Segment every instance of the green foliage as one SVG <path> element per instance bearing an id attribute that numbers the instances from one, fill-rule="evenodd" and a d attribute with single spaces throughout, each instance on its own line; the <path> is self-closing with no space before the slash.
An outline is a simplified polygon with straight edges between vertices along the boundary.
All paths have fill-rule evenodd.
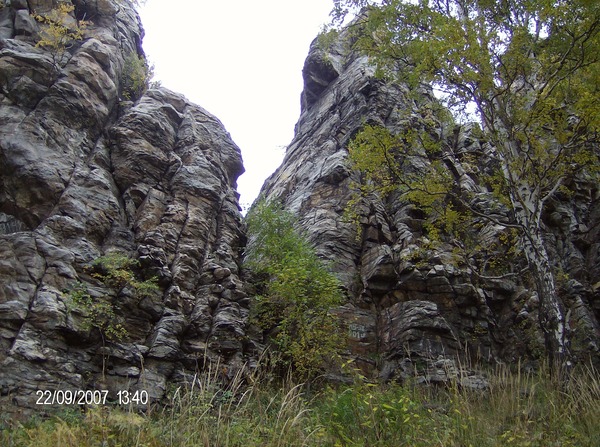
<path id="1" fill-rule="evenodd" d="M 120 85 L 121 96 L 125 99 L 134 101 L 140 98 L 150 85 L 150 81 L 153 75 L 153 67 L 149 65 L 145 58 L 133 52 L 125 56 L 123 69 L 121 74 Z"/>
<path id="2" fill-rule="evenodd" d="M 408 389 L 397 386 L 386 387 L 370 384 L 364 384 L 336 389 L 327 389 L 319 400 L 318 414 L 321 422 L 336 442 L 336 445 L 357 446 L 422 445 L 417 443 L 431 427 L 429 413 L 414 398 L 414 394 Z"/>
<path id="3" fill-rule="evenodd" d="M 584 176 L 586 181 L 599 181 L 598 137 L 600 129 L 600 90 L 598 86 L 600 64 L 600 3 L 583 0 L 518 0 L 502 2 L 475 0 L 386 0 L 382 2 L 366 0 L 335 0 L 334 17 L 340 23 L 352 9 L 369 6 L 353 28 L 354 48 L 370 56 L 381 76 L 404 83 L 413 89 L 433 88 L 458 121 L 479 120 L 487 139 L 493 148 L 488 154 L 499 171 L 487 178 L 495 195 L 502 195 L 512 211 L 511 220 L 499 222 L 491 212 L 467 206 L 463 208 L 495 224 L 518 228 L 521 247 L 531 269 L 540 299 L 540 319 L 549 356 L 568 363 L 568 344 L 565 322 L 548 259 L 542 228 L 542 215 L 549 201 L 575 176 Z M 412 188 L 411 199 L 422 202 L 436 213 L 435 204 L 446 183 L 439 169 L 444 167 L 440 160 L 434 160 L 424 188 Z M 449 213 L 438 222 L 448 222 L 449 231 L 464 225 L 459 205 L 462 194 L 457 190 Z M 453 189 L 461 186 L 457 178 L 453 178 Z"/>
<path id="4" fill-rule="evenodd" d="M 85 284 L 78 282 L 68 293 L 68 304 L 71 310 L 76 310 L 84 315 L 83 326 L 84 330 L 96 329 L 100 332 L 103 341 L 119 341 L 127 336 L 127 332 L 118 313 L 118 305 L 111 296 L 99 297 L 93 297 Z M 104 286 L 119 292 L 125 288 L 131 289 L 137 297 L 149 296 L 158 289 L 156 277 L 144 281 L 137 279 L 133 269 L 139 266 L 138 262 L 121 253 L 112 253 L 94 260 L 89 269 L 92 276 L 100 281 Z"/>
<path id="5" fill-rule="evenodd" d="M 475 110 L 485 129 L 486 135 L 496 148 L 503 170 L 504 181 L 515 202 L 526 202 L 529 197 L 519 197 L 518 188 L 524 184 L 540 191 L 533 199 L 542 201 L 565 178 L 583 168 L 597 169 L 598 159 L 592 147 L 600 124 L 598 107 L 600 92 L 597 88 L 600 42 L 600 7 L 597 2 L 539 1 L 484 2 L 477 0 L 406 1 L 388 0 L 369 8 L 369 13 L 356 30 L 356 47 L 371 56 L 382 75 L 402 81 L 416 89 L 424 84 L 434 86 L 441 94 L 442 100 L 457 118 L 476 118 L 467 112 L 468 106 Z M 338 15 L 350 7 L 358 7 L 377 2 L 349 0 L 335 2 Z"/>
<path id="6" fill-rule="evenodd" d="M 132 289 L 137 297 L 149 296 L 158 289 L 157 278 L 153 277 L 146 280 L 139 280 L 134 270 L 140 268 L 139 261 L 131 258 L 127 255 L 122 253 L 114 252 L 94 260 L 91 265 L 92 276 L 98 279 L 107 286 L 117 290 L 127 287 Z"/>
<path id="7" fill-rule="evenodd" d="M 330 48 L 334 43 L 338 41 L 339 37 L 339 31 L 335 29 L 329 28 L 323 28 L 319 34 L 317 40 L 318 46 L 322 49 L 326 50 Z"/>
<path id="8" fill-rule="evenodd" d="M 127 331 L 118 319 L 114 304 L 106 299 L 94 299 L 90 294 L 86 286 L 82 283 L 78 283 L 69 293 L 69 306 L 71 310 L 77 310 L 84 315 L 83 326 L 83 330 L 88 330 L 95 329 L 99 330 L 103 340 L 119 341 L 127 336 Z"/>
<path id="9" fill-rule="evenodd" d="M 429 153 L 438 153 L 440 149 L 439 143 L 435 143 L 430 136 L 425 133 L 421 133 L 419 129 L 407 126 L 400 134 L 393 134 L 383 126 L 366 124 L 355 136 L 348 147 L 350 160 L 355 167 L 364 174 L 369 187 L 384 196 L 400 187 L 410 188 L 422 173 L 419 160 L 427 160 L 426 146 Z M 408 180 L 403 180 L 408 173 Z"/>
<path id="10" fill-rule="evenodd" d="M 326 362 L 335 358 L 341 342 L 341 333 L 337 319 L 329 312 L 332 307 L 341 304 L 343 297 L 339 282 L 319 258 L 305 237 L 295 230 L 295 217 L 274 202 L 267 203 L 262 200 L 252 208 L 247 218 L 249 235 L 251 239 L 245 261 L 246 265 L 260 280 L 259 295 L 254 298 L 253 309 L 254 321 L 265 331 L 275 330 L 274 341 L 285 362 L 293 367 L 301 377 L 314 376 Z"/>
<path id="11" fill-rule="evenodd" d="M 413 127 L 404 129 L 401 133 L 393 134 L 381 126 L 365 125 L 348 146 L 350 165 L 362 174 L 362 182 L 359 186 L 360 197 L 375 193 L 384 199 L 393 192 L 399 194 L 400 199 L 415 204 L 426 216 L 424 227 L 428 238 L 432 241 L 441 241 L 443 235 L 462 240 L 467 239 L 466 231 L 473 216 L 465 205 L 462 197 L 456 194 L 456 182 L 443 162 L 442 144 L 426 132 L 422 132 Z M 355 198 L 349 205 L 353 206 L 356 202 Z"/>
<path id="12" fill-rule="evenodd" d="M 50 52 L 56 70 L 60 70 L 68 61 L 66 57 L 69 49 L 71 49 L 76 42 L 83 39 L 85 30 L 90 23 L 87 21 L 77 21 L 71 15 L 74 9 L 74 5 L 67 3 L 60 3 L 47 14 L 33 14 L 34 19 L 39 22 L 42 26 L 40 33 L 40 39 L 35 46 L 42 47 Z"/>

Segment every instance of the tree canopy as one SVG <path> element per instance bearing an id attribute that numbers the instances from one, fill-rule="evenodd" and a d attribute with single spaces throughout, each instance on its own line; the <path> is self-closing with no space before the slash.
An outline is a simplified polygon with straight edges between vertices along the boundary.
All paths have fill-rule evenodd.
<path id="1" fill-rule="evenodd" d="M 539 299 L 540 326 L 544 333 L 549 357 L 563 363 L 569 363 L 569 346 L 563 306 L 558 296 L 544 236 L 542 214 L 547 205 L 573 176 L 585 172 L 598 178 L 598 132 L 600 125 L 600 3 L 591 0 L 399 0 L 335 0 L 334 21 L 340 24 L 349 12 L 361 10 L 359 19 L 354 22 L 354 48 L 369 55 L 381 76 L 407 84 L 416 91 L 424 86 L 432 90 L 460 124 L 473 119 L 479 123 L 491 148 L 488 154 L 497 166 L 500 185 L 511 211 L 508 219 L 498 223 L 518 229 L 521 247 L 534 278 Z M 356 136 L 361 148 L 376 147 L 371 128 Z M 456 174 L 452 179 L 455 197 L 469 197 Z M 439 140 L 441 158 L 452 149 L 445 146 L 443 136 Z M 388 160 L 387 166 L 395 166 L 399 159 L 393 156 Z M 427 135 L 427 126 L 423 126 L 417 133 Z M 486 215 L 485 210 L 478 210 L 471 207 L 470 211 Z M 421 145 L 425 139 L 421 138 L 413 141 Z M 438 178 L 447 179 L 437 169 Z M 387 148 L 399 145 L 397 140 Z"/>

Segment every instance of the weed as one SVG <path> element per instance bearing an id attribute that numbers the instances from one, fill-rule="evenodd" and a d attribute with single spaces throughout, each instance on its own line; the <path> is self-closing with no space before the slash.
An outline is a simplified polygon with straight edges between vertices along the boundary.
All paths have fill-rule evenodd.
<path id="1" fill-rule="evenodd" d="M 503 367 L 489 374 L 490 387 L 485 391 L 475 391 L 460 387 L 458 382 L 442 388 L 412 385 L 355 383 L 351 386 L 327 386 L 316 390 L 288 381 L 273 382 L 271 377 L 258 372 L 249 380 L 247 372 L 241 371 L 226 385 L 219 380 L 220 365 L 213 365 L 188 384 L 172 390 L 168 405 L 143 414 L 117 407 L 92 408 L 84 414 L 60 415 L 47 420 L 37 419 L 25 424 L 13 424 L 0 432 L 0 445 L 13 447 L 28 446 L 149 446 L 242 446 L 287 447 L 299 446 L 356 447 L 360 446 L 461 447 L 594 447 L 600 445 L 600 379 L 593 367 L 580 367 L 566 378 L 551 374 L 547 366 L 532 374 Z"/>

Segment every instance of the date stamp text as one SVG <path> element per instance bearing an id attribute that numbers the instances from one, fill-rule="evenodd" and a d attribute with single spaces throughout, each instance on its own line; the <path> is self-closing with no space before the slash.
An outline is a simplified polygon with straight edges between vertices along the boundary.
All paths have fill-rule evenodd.
<path id="1" fill-rule="evenodd" d="M 35 393 L 37 398 L 36 405 L 62 406 L 79 405 L 105 405 L 113 403 L 119 405 L 146 405 L 149 401 L 149 396 L 147 391 L 143 390 L 127 391 L 129 390 L 121 390 L 116 393 L 116 398 L 109 399 L 109 390 L 67 390 L 55 389 L 53 390 L 37 390 Z"/>

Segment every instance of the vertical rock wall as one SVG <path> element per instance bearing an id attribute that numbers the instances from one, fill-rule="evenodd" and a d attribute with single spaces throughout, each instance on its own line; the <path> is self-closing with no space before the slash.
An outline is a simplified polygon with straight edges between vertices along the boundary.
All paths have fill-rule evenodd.
<path id="1" fill-rule="evenodd" d="M 37 45 L 43 28 L 31 15 L 47 13 L 60 3 L 54 0 L 3 0 L 0 9 L 0 405 L 17 410 L 34 406 L 38 390 L 108 390 L 112 400 L 119 390 L 145 390 L 154 401 L 163 398 L 169 382 L 189 380 L 197 370 L 216 363 L 224 381 L 240 367 L 252 347 L 245 330 L 249 301 L 239 267 L 245 238 L 235 187 L 243 170 L 240 152 L 216 117 L 177 94 L 161 88 L 152 88 L 139 98 L 124 99 L 124 73 L 129 55 L 141 56 L 142 26 L 128 1 L 73 0 L 74 11 L 64 22 L 71 28 L 82 18 L 91 22 L 82 38 L 70 43 L 61 56 Z M 393 197 L 384 201 L 374 196 L 359 203 L 358 227 L 344 216 L 359 178 L 347 165 L 347 144 L 364 123 L 377 123 L 395 131 L 423 118 L 404 86 L 388 84 L 375 78 L 367 59 L 350 53 L 342 39 L 326 51 L 313 44 L 304 67 L 305 88 L 302 97 L 302 113 L 283 164 L 264 185 L 263 195 L 278 199 L 299 216 L 321 256 L 331 264 L 347 290 L 348 302 L 337 310 L 348 337 L 347 353 L 367 373 L 385 378 L 403 378 L 417 370 L 422 380 L 445 380 L 456 368 L 456 356 L 492 362 L 538 356 L 543 338 L 537 329 L 536 298 L 526 277 L 483 280 L 452 260 L 451 246 L 426 250 L 422 211 Z M 559 282 L 577 355 L 599 357 L 600 212 L 598 185 L 578 177 L 568 185 L 573 195 L 558 198 L 544 217 L 554 265 L 564 273 Z M 483 202 L 496 207 L 477 180 L 477 171 L 485 168 L 486 145 L 466 127 L 447 132 L 453 139 L 449 168 L 458 171 Z M 155 276 L 159 289 L 141 298 L 131 288 L 106 285 L 92 266 L 95 260 L 115 252 L 137 261 L 132 271 L 140 281 Z M 127 333 L 110 340 L 98 329 L 85 324 L 85 311 L 73 305 L 73 292 L 85 289 L 94 303 L 109 303 Z M 489 225 L 482 228 L 490 245 L 497 242 L 499 230 Z M 434 101 L 424 91 L 423 102 Z"/>
<path id="2" fill-rule="evenodd" d="M 245 244 L 235 182 L 243 170 L 240 152 L 216 117 L 177 94 L 161 88 L 151 89 L 133 103 L 121 97 L 124 65 L 129 54 L 141 55 L 142 26 L 129 2 L 73 0 L 75 10 L 66 21 L 67 27 L 84 18 L 91 21 L 82 39 L 72 42 L 58 65 L 50 50 L 36 46 L 42 27 L 30 14 L 47 12 L 58 5 L 57 1 L 3 1 L 0 11 L 0 403 L 20 408 L 34 405 L 37 389 L 108 389 L 113 399 L 119 390 L 146 390 L 152 400 L 162 398 L 169 380 L 184 380 L 208 362 L 221 362 L 225 376 L 243 361 L 245 320 L 248 304 L 239 275 L 239 250 Z M 95 259 L 115 251 L 139 262 L 133 271 L 141 281 L 156 275 L 160 289 L 141 299 L 128 288 L 107 287 L 89 268 Z M 127 335 L 108 342 L 98 329 L 85 326 L 81 310 L 74 309 L 69 297 L 77 287 L 85 287 L 95 302 L 111 303 Z"/>
<path id="3" fill-rule="evenodd" d="M 265 183 L 261 194 L 268 199 L 277 199 L 300 217 L 301 223 L 322 257 L 328 261 L 348 291 L 348 303 L 336 311 L 344 322 L 348 337 L 348 353 L 363 370 L 386 379 L 411 376 L 416 370 L 423 381 L 446 380 L 449 373 L 456 373 L 455 359 L 495 362 L 539 357 L 543 352 L 543 338 L 537 327 L 537 298 L 526 275 L 515 274 L 526 265 L 521 259 L 502 269 L 515 275 L 493 279 L 480 278 L 467 266 L 456 262 L 450 245 L 429 249 L 423 230 L 424 216 L 419 209 L 393 196 L 384 200 L 374 196 L 359 202 L 358 227 L 348 219 L 346 212 L 360 178 L 347 164 L 347 146 L 352 137 L 366 123 L 385 126 L 393 132 L 415 125 L 423 120 L 422 112 L 434 98 L 424 91 L 419 105 L 410 99 L 406 87 L 387 83 L 377 78 L 367 59 L 350 51 L 344 34 L 326 51 L 314 41 L 304 67 L 305 88 L 302 97 L 302 113 L 282 165 Z M 556 209 L 547 216 L 546 225 L 555 267 L 564 270 L 563 299 L 569 313 L 577 358 L 598 357 L 599 328 L 598 261 L 597 238 L 599 189 L 582 178 L 571 181 L 574 198 L 557 199 Z M 448 167 L 461 175 L 461 182 L 487 207 L 499 207 L 476 174 L 486 169 L 485 156 L 490 147 L 474 135 L 469 126 L 449 127 L 440 122 L 438 133 L 449 140 Z M 482 221 L 483 250 L 499 244 L 500 228 Z"/>

